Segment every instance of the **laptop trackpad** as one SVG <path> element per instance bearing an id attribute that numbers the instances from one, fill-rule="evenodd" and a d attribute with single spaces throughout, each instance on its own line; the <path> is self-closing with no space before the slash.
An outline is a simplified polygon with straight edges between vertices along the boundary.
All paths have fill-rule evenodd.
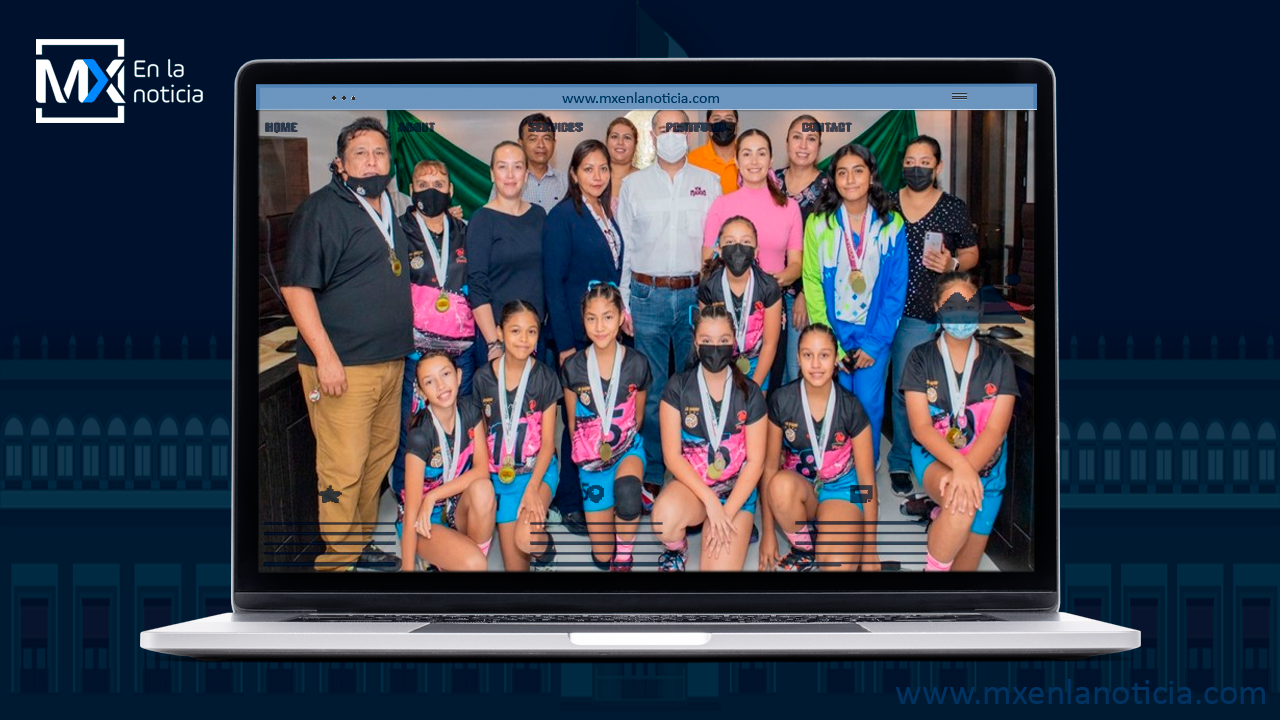
<path id="1" fill-rule="evenodd" d="M 712 633 L 694 632 L 654 632 L 650 633 L 630 632 L 571 632 L 568 637 L 573 644 L 583 646 L 695 646 L 707 644 L 712 637 Z"/>

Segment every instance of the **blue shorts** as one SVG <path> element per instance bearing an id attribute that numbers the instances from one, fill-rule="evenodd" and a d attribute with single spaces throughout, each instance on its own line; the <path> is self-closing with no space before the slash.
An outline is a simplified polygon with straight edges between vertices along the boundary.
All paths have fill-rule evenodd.
<path id="1" fill-rule="evenodd" d="M 524 492 L 532 477 L 532 473 L 518 474 L 511 484 L 503 484 L 496 473 L 491 473 L 491 479 L 495 492 L 497 502 L 496 523 L 501 524 L 515 522 L 517 518 L 517 512 Z M 557 458 L 553 455 L 544 477 L 544 481 L 550 489 L 552 497 L 554 497 L 560 478 Z"/>
<path id="2" fill-rule="evenodd" d="M 758 487 L 752 490 L 752 492 L 741 508 L 741 510 L 749 513 L 756 514 Z M 727 502 L 728 494 L 718 497 L 722 506 Z"/>
<path id="3" fill-rule="evenodd" d="M 647 458 L 643 449 L 643 437 L 637 433 L 629 450 L 609 469 L 600 471 L 579 470 L 579 476 L 582 493 L 584 511 L 589 512 L 613 509 L 615 504 L 614 493 L 614 483 L 617 470 L 625 458 L 633 456 L 638 457 L 643 465 L 639 478 L 643 480 Z"/>
<path id="4" fill-rule="evenodd" d="M 437 504 L 433 509 L 430 520 L 433 526 L 444 526 L 456 530 L 456 509 L 461 495 L 456 495 L 445 499 L 444 505 Z M 400 510 L 404 512 L 404 491 L 400 490 L 399 494 Z M 396 526 L 397 534 L 402 536 L 402 522 L 397 521 Z"/>
<path id="5" fill-rule="evenodd" d="M 998 512 L 1002 503 L 1002 493 L 1005 483 L 1004 471 L 1006 455 L 1002 447 L 1001 456 L 984 482 L 985 489 L 982 504 L 982 509 L 976 512 L 971 527 L 971 532 L 985 536 L 991 533 Z M 923 482 L 925 469 L 937 459 L 917 443 L 913 443 L 911 450 L 912 465 L 916 476 Z"/>
<path id="6" fill-rule="evenodd" d="M 837 480 L 834 487 L 830 484 L 824 484 L 822 488 L 817 494 L 817 500 L 819 504 L 828 500 L 843 500 L 851 503 L 863 510 L 863 501 L 869 499 L 872 492 L 858 485 L 856 481 L 856 472 L 852 472 Z M 853 482 L 845 482 L 845 478 L 853 478 Z"/>

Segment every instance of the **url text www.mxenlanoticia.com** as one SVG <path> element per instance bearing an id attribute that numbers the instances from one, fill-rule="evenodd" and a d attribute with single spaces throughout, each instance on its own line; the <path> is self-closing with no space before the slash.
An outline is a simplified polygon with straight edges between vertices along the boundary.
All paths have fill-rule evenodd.
<path id="1" fill-rule="evenodd" d="M 652 95 L 633 93 L 624 95 L 603 94 L 599 95 L 562 95 L 562 104 L 682 104 L 713 105 L 720 102 L 718 95 L 699 95 L 689 96 L 677 93 L 667 93 Z"/>
<path id="2" fill-rule="evenodd" d="M 1198 693 L 1187 687 L 1177 687 L 1171 682 L 1165 686 L 1135 683 L 1130 687 L 1100 687 L 1082 686 L 1073 688 L 1069 679 L 1065 687 L 1016 686 L 1012 687 L 896 687 L 900 704 L 957 705 L 1122 705 L 1128 704 L 1143 705 L 1266 705 L 1266 689 L 1259 687 L 1209 687 Z"/>

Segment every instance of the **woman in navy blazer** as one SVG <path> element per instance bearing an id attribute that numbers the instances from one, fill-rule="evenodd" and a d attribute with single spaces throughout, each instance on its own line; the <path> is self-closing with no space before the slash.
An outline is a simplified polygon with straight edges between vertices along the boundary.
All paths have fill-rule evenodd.
<path id="1" fill-rule="evenodd" d="M 590 344 L 583 327 L 580 303 L 591 281 L 619 283 L 624 249 L 621 232 L 611 212 L 609 155 L 604 144 L 597 140 L 585 140 L 576 147 L 570 163 L 568 195 L 549 212 L 544 226 L 543 247 L 544 280 L 551 338 L 557 350 L 561 364 L 577 351 Z"/>
<path id="2" fill-rule="evenodd" d="M 592 281 L 619 283 L 623 256 L 622 234 L 612 214 L 610 189 L 611 177 L 610 159 L 606 146 L 598 140 L 585 140 L 575 148 L 569 167 L 569 187 L 567 196 L 551 209 L 545 221 L 543 235 L 543 266 L 550 338 L 558 353 L 561 368 L 573 354 L 589 345 L 582 319 L 581 300 Z M 579 527 L 585 535 L 585 518 L 577 465 L 571 462 L 561 463 L 561 480 L 552 503 L 569 522 L 565 523 L 572 533 Z M 565 432 L 562 439 L 561 458 L 571 457 L 572 434 Z M 561 404 L 562 420 L 568 428 L 568 405 Z"/>

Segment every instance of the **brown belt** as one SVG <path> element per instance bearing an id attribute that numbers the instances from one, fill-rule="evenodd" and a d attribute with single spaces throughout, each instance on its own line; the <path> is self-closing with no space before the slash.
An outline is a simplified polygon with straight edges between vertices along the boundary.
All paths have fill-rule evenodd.
<path id="1" fill-rule="evenodd" d="M 652 276 L 632 271 L 634 281 L 650 286 L 678 290 L 693 288 L 698 285 L 699 279 L 697 275 L 668 276 Z"/>

